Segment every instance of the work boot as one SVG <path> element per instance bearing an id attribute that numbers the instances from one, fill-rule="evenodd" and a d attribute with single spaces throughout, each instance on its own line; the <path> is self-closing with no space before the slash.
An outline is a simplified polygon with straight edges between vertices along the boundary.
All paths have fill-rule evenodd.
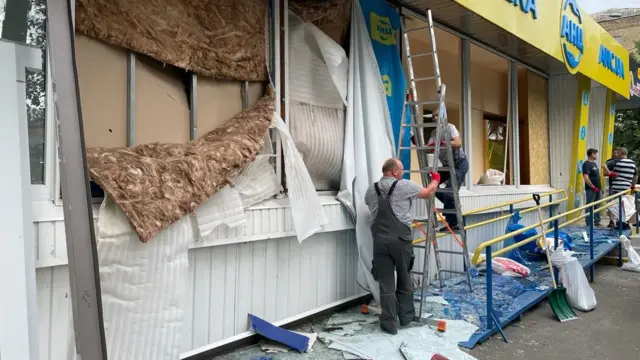
<path id="1" fill-rule="evenodd" d="M 380 323 L 380 326 L 381 330 L 391 335 L 396 335 L 398 334 L 398 330 L 394 327 L 387 326 L 382 323 Z"/>

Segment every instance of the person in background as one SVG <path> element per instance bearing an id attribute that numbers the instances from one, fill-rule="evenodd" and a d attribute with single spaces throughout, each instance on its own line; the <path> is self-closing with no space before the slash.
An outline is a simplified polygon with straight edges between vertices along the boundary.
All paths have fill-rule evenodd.
<path id="1" fill-rule="evenodd" d="M 616 161 L 617 163 L 618 157 L 618 148 L 614 148 L 612 151 L 612 157 L 607 160 L 606 161 L 604 166 L 603 167 L 603 172 L 606 174 L 612 171 L 613 171 Z M 612 177 L 608 177 L 608 192 L 607 192 L 609 196 L 612 195 L 612 189 L 611 185 Z M 613 219 L 612 221 L 611 218 L 611 214 L 609 210 L 607 210 L 607 213 L 610 218 L 610 220 L 608 226 L 610 228 L 614 227 Z"/>
<path id="2" fill-rule="evenodd" d="M 601 188 L 601 184 L 599 167 L 596 162 L 598 151 L 595 149 L 591 148 L 587 150 L 587 161 L 585 161 L 582 167 L 582 172 L 585 184 L 586 200 L 587 204 L 600 200 Z M 593 221 L 595 226 L 600 226 L 600 213 L 594 213 L 594 217 Z M 589 215 L 586 219 L 587 226 L 591 223 L 591 218 Z"/>
<path id="3" fill-rule="evenodd" d="M 447 134 L 449 135 L 453 156 L 453 166 L 456 179 L 457 190 L 459 190 L 463 183 L 466 175 L 469 169 L 469 165 L 467 157 L 462 148 L 462 142 L 460 134 L 456 127 L 452 124 L 448 123 L 446 128 L 440 139 L 435 139 L 437 129 L 432 131 L 429 141 L 427 142 L 427 146 L 434 146 L 436 140 L 440 142 L 440 153 L 438 157 L 443 167 L 450 167 L 448 159 L 445 138 Z M 453 193 L 436 193 L 436 198 L 443 203 L 445 210 L 455 210 L 455 205 Z M 452 230 L 459 230 L 458 219 L 456 213 L 449 213 L 445 212 L 444 216 L 446 221 Z M 452 189 L 452 183 L 450 180 L 450 174 L 449 170 L 440 170 L 439 172 L 442 182 L 446 182 L 446 188 Z M 438 230 L 441 232 L 448 232 L 446 226 Z M 436 111 L 433 116 L 434 121 L 438 120 L 438 115 Z"/>
<path id="4" fill-rule="evenodd" d="M 638 179 L 637 171 L 637 167 L 634 161 L 628 158 L 628 149 L 621 147 L 617 149 L 618 151 L 618 158 L 613 168 L 610 172 L 605 166 L 605 173 L 611 180 L 611 189 L 610 193 L 613 195 L 625 191 L 629 189 L 634 190 Z M 623 221 L 623 229 L 630 229 L 629 224 Z"/>
<path id="5" fill-rule="evenodd" d="M 393 335 L 398 333 L 398 318 L 401 327 L 411 323 L 415 315 L 415 309 L 413 301 L 413 283 L 410 273 L 414 260 L 412 244 L 413 236 L 411 226 L 413 221 L 412 208 L 416 199 L 426 199 L 434 194 L 441 177 L 436 173 L 431 173 L 431 182 L 427 187 L 423 187 L 409 180 L 403 179 L 403 166 L 400 160 L 392 158 L 385 161 L 382 167 L 383 177 L 377 182 L 370 185 L 365 194 L 365 203 L 369 208 L 371 215 L 371 230 L 373 237 L 373 259 L 371 273 L 379 283 L 382 312 L 380 316 L 380 326 L 383 331 Z"/>

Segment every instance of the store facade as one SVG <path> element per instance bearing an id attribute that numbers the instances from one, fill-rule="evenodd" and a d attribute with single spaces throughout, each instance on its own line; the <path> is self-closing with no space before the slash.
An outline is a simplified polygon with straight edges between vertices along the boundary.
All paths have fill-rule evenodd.
<path id="1" fill-rule="evenodd" d="M 571 0 L 538 1 L 532 0 L 406 0 L 394 2 L 408 18 L 407 27 L 424 26 L 424 9 L 430 8 L 437 23 L 436 38 L 443 82 L 447 85 L 448 119 L 460 129 L 471 166 L 461 195 L 463 209 L 468 210 L 522 198 L 533 193 L 565 188 L 579 200 L 581 182 L 576 171 L 588 147 L 595 147 L 605 157 L 612 143 L 615 94 L 629 99 L 629 54 Z M 292 223 L 292 209 L 285 190 L 245 209 L 246 226 L 239 228 L 218 227 L 207 240 L 192 244 L 189 250 L 189 305 L 184 310 L 184 330 L 179 346 L 184 353 L 212 347 L 249 336 L 245 314 L 252 313 L 283 324 L 357 298 L 364 293 L 356 281 L 358 251 L 352 219 L 335 197 L 334 185 L 315 185 L 327 221 L 322 230 L 300 243 Z M 189 71 L 188 93 L 199 97 L 184 97 L 184 72 L 79 33 L 75 43 L 87 147 L 121 147 L 157 141 L 180 143 L 195 139 L 199 133 L 193 130 L 195 113 L 200 113 L 199 134 L 214 128 L 258 101 L 265 91 L 265 79 L 223 80 L 200 77 Z M 26 327 L 12 334 L 39 346 L 40 359 L 67 359 L 74 346 L 71 316 L 69 272 L 58 163 L 56 123 L 48 64 L 44 64 L 46 82 L 42 82 L 44 97 L 40 137 L 29 136 L 31 170 L 30 209 L 25 209 L 20 220 L 5 218 L 10 226 L 23 222 L 32 225 L 30 235 L 23 229 L 17 229 L 29 242 L 21 251 L 36 249 L 30 266 L 36 269 L 34 288 L 15 287 L 33 301 L 14 313 L 26 318 L 37 314 L 37 341 L 30 338 Z M 285 72 L 275 71 L 275 82 L 285 84 L 275 88 L 280 103 L 289 105 L 289 55 L 279 47 L 290 40 L 286 30 L 270 38 L 274 60 L 283 61 Z M 472 232 L 470 249 L 505 230 L 499 222 L 492 227 Z M 29 63 L 39 63 L 40 51 L 27 41 L 32 49 L 28 54 L 4 45 L 3 60 L 29 55 Z M 429 49 L 426 33 L 414 32 L 411 36 L 412 52 Z M 280 0 L 272 4 L 273 15 L 301 6 L 297 1 Z M 282 181 L 283 168 L 277 141 L 274 156 L 273 178 Z M 486 174 L 491 169 L 507 174 L 501 185 L 486 185 Z M 290 30 L 288 16 L 270 16 L 272 27 Z M 341 46 L 348 27 L 348 15 L 332 38 Z M 434 69 L 429 62 L 416 65 L 417 75 L 429 75 Z M 480 221 L 496 216 L 496 212 L 474 215 L 470 221 Z M 340 100 L 330 108 L 335 114 L 343 111 Z M 282 117 L 294 128 L 294 118 L 286 115 L 286 105 Z M 428 96 L 434 89 L 417 89 Z M 17 113 L 25 108 L 18 98 Z M 24 92 L 25 76 L 18 78 Z M 15 152 L 6 141 L 6 153 Z M 315 183 L 332 183 L 328 177 Z M 5 249 L 10 255 L 17 247 Z M 4 70 L 17 66 L 13 61 Z"/>

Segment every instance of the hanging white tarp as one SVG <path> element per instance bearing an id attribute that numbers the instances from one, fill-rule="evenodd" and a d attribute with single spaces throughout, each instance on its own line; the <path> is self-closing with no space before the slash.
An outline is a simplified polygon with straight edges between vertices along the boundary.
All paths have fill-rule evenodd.
<path id="1" fill-rule="evenodd" d="M 381 167 L 384 161 L 394 154 L 394 142 L 386 95 L 366 24 L 359 2 L 354 0 L 353 4 L 349 58 L 348 99 L 345 127 L 345 138 L 343 168 L 341 187 L 338 197 L 355 219 L 359 258 L 357 279 L 360 286 L 371 292 L 377 301 L 379 301 L 379 289 L 370 272 L 373 255 L 373 243 L 370 228 L 370 213 L 364 202 L 364 196 L 369 185 L 381 177 Z"/>

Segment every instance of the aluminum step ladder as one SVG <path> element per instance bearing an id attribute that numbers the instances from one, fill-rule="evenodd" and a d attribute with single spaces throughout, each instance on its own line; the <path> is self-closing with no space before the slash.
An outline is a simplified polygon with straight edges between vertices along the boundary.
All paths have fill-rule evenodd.
<path id="1" fill-rule="evenodd" d="M 414 247 L 426 249 L 422 272 L 412 271 L 414 273 L 422 275 L 420 313 L 422 315 L 423 300 L 426 295 L 426 286 L 429 281 L 429 262 L 431 247 L 433 247 L 434 255 L 440 288 L 444 287 L 443 273 L 448 273 L 465 275 L 470 291 L 473 291 L 471 280 L 472 276 L 472 268 L 467 246 L 466 237 L 454 167 L 439 166 L 438 155 L 442 151 L 446 151 L 448 165 L 454 164 L 450 135 L 445 130 L 448 125 L 445 102 L 446 86 L 442 84 L 439 66 L 434 27 L 431 10 L 426 10 L 428 26 L 406 30 L 406 15 L 402 16 L 401 28 L 403 36 L 404 53 L 410 85 L 410 93 L 405 100 L 402 117 L 404 121 L 407 111 L 413 110 L 412 120 L 409 124 L 403 123 L 399 132 L 398 146 L 396 155 L 400 158 L 402 151 L 417 150 L 419 170 L 404 170 L 410 173 L 420 173 L 423 186 L 427 186 L 431 180 L 428 172 L 449 172 L 451 188 L 438 188 L 436 193 L 448 193 L 453 195 L 455 205 L 455 209 L 438 209 L 439 215 L 435 208 L 435 195 L 427 200 L 427 212 L 428 218 L 422 223 L 426 223 L 426 238 L 423 246 L 420 240 L 414 240 Z M 437 243 L 438 233 L 438 216 L 444 221 L 441 214 L 456 214 L 460 229 L 451 233 L 461 246 L 461 251 L 440 250 Z M 429 30 L 431 51 L 413 54 L 410 52 L 409 33 L 420 30 Z M 431 57 L 433 61 L 434 76 L 416 77 L 414 72 L 413 61 L 420 57 Z M 463 257 L 464 271 L 442 268 L 439 254 L 449 254 Z M 418 95 L 416 86 L 417 82 L 435 82 L 437 99 L 421 100 Z M 436 105 L 438 109 L 437 121 L 425 122 L 421 111 L 423 106 Z M 410 128 L 414 136 L 415 145 L 402 143 L 406 128 Z M 435 144 L 426 144 L 424 130 L 431 132 L 435 129 Z M 428 164 L 428 154 L 431 150 L 434 154 L 432 166 Z M 441 149 L 440 140 L 444 134 L 444 149 Z"/>

